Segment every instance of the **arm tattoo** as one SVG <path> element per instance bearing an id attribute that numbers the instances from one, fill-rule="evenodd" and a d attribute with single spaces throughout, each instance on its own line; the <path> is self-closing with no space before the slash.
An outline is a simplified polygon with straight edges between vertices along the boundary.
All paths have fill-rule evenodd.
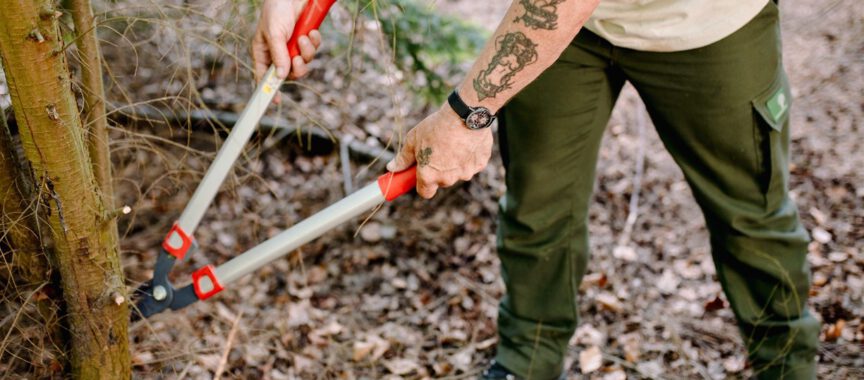
<path id="1" fill-rule="evenodd" d="M 557 29 L 557 23 L 558 19 L 557 8 L 558 4 L 562 3 L 565 0 L 518 0 L 525 10 L 525 14 L 515 19 L 516 23 L 520 21 L 530 28 L 535 30 L 539 29 L 552 30 Z"/>
<path id="2" fill-rule="evenodd" d="M 536 49 L 537 45 L 524 34 L 518 31 L 508 33 L 498 38 L 495 42 L 497 50 L 495 55 L 491 59 L 489 66 L 474 79 L 473 86 L 476 91 L 480 101 L 490 97 L 494 98 L 499 93 L 512 87 L 513 77 L 527 66 L 535 62 L 538 56 Z"/>
<path id="3" fill-rule="evenodd" d="M 429 165 L 432 153 L 432 149 L 431 147 L 427 147 L 422 149 L 418 152 L 418 153 L 416 158 L 418 163 L 419 167 L 424 167 Z"/>

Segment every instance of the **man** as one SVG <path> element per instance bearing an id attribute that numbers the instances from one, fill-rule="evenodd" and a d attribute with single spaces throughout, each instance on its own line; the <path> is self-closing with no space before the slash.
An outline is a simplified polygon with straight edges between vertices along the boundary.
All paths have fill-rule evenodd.
<path id="1" fill-rule="evenodd" d="M 553 379 L 562 376 L 567 344 L 578 323 L 577 291 L 588 261 L 587 213 L 601 138 L 616 99 L 625 81 L 631 82 L 641 96 L 665 146 L 681 168 L 706 218 L 717 272 L 747 345 L 750 363 L 757 377 L 765 379 L 814 379 L 819 323 L 805 310 L 810 278 L 806 258 L 808 236 L 788 195 L 788 118 L 791 96 L 782 65 L 777 5 L 767 0 L 515 0 L 491 40 L 449 102 L 409 131 L 397 157 L 387 165 L 390 171 L 400 171 L 418 165 L 417 192 L 430 199 L 438 189 L 472 177 L 488 163 L 493 137 L 489 126 L 498 115 L 501 152 L 506 170 L 507 193 L 500 202 L 499 253 L 508 294 L 501 302 L 498 322 L 500 339 L 495 361 L 480 377 L 484 379 Z M 283 48 L 293 25 L 292 0 L 266 0 L 254 48 L 259 74 L 273 60 L 283 74 L 303 75 L 320 37 L 306 40 L 304 54 L 291 67 Z"/>

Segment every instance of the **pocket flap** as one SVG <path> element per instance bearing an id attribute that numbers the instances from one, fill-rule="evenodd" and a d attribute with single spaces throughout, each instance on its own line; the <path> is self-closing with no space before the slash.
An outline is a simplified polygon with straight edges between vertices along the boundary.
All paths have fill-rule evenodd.
<path id="1" fill-rule="evenodd" d="M 792 101 L 791 92 L 787 81 L 785 75 L 781 75 L 767 90 L 755 98 L 752 102 L 754 108 L 771 128 L 777 131 L 781 131 L 785 123 L 788 119 Z"/>

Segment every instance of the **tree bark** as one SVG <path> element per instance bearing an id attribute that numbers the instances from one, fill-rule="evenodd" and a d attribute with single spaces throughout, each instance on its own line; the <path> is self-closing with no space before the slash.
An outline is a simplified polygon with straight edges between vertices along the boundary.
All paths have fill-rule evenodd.
<path id="1" fill-rule="evenodd" d="M 60 273 L 66 309 L 72 356 L 72 377 L 82 379 L 121 379 L 130 377 L 130 360 L 127 330 L 129 313 L 116 236 L 106 218 L 106 206 L 98 193 L 96 179 L 87 149 L 86 131 L 79 115 L 57 23 L 57 13 L 51 0 L 5 0 L 0 17 L 0 49 L 26 158 L 32 168 L 38 198 L 47 211 L 51 237 L 54 243 L 54 255 Z"/>
<path id="2" fill-rule="evenodd" d="M 76 44 L 80 58 L 80 66 L 82 77 L 82 87 L 84 106 L 82 111 L 84 124 L 88 132 L 88 149 L 98 186 L 106 205 L 113 206 L 113 192 L 110 157 L 104 88 L 102 75 L 101 56 L 91 3 L 89 0 L 71 0 L 69 4 L 76 34 Z"/>
<path id="3" fill-rule="evenodd" d="M 5 114 L 0 109 L 0 232 L 0 237 L 4 237 L 12 248 L 12 268 L 29 284 L 36 284 L 46 281 L 50 276 L 49 265 L 42 245 L 42 241 L 37 222 L 37 208 L 28 201 L 32 201 L 32 181 L 29 181 L 17 153 L 5 119 Z"/>
<path id="4" fill-rule="evenodd" d="M 3 301 L 25 315 L 18 322 L 19 326 L 8 328 L 27 336 L 26 342 L 33 342 L 33 349 L 44 351 L 29 358 L 13 358 L 11 364 L 14 369 L 16 359 L 32 369 L 31 375 L 42 377 L 56 376 L 56 368 L 62 368 L 66 365 L 63 334 L 58 323 L 58 300 L 47 297 L 30 297 L 34 292 L 45 294 L 59 294 L 51 265 L 48 260 L 39 222 L 39 211 L 33 193 L 33 183 L 28 168 L 23 166 L 5 119 L 5 113 L 0 108 L 0 232 L 0 240 L 4 240 L 10 250 L 11 260 L 4 256 L 2 261 L 11 268 L 0 274 L 0 280 L 7 285 Z"/>

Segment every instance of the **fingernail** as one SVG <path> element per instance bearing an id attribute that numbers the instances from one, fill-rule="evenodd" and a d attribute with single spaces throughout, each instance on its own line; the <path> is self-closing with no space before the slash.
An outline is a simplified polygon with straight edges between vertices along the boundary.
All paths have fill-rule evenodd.
<path id="1" fill-rule="evenodd" d="M 387 170 L 390 171 L 394 171 L 395 167 L 395 161 L 390 161 L 386 166 Z"/>
<path id="2" fill-rule="evenodd" d="M 281 67 L 277 67 L 277 76 L 281 79 L 286 77 L 287 75 L 287 70 L 283 67 L 279 66 Z"/>

